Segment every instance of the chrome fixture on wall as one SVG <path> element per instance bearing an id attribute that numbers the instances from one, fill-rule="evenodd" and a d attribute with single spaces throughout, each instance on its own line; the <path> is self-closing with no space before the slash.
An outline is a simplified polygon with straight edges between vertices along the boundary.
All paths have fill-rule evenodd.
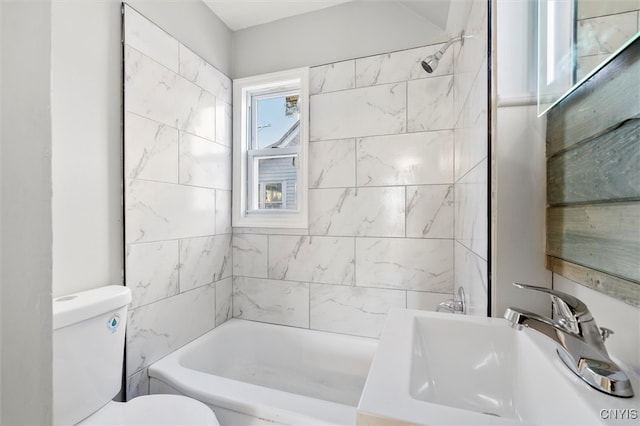
<path id="1" fill-rule="evenodd" d="M 454 313 L 466 314 L 465 301 L 465 295 L 463 287 L 459 287 L 457 292 L 457 296 L 452 299 L 447 300 L 438 304 L 436 308 L 436 312 L 441 312 L 443 311 L 456 314 Z"/>
<path id="2" fill-rule="evenodd" d="M 454 38 L 450 40 L 440 49 L 436 53 L 425 58 L 421 63 L 422 67 L 428 73 L 434 72 L 438 65 L 440 60 L 450 45 L 456 42 L 461 42 L 461 45 L 464 45 L 464 30 L 459 37 Z"/>

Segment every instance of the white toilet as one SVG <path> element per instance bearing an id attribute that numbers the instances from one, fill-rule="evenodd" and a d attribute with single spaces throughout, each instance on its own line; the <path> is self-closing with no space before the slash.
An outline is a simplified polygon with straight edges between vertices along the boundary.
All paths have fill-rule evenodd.
<path id="1" fill-rule="evenodd" d="M 53 299 L 53 381 L 54 425 L 219 425 L 212 410 L 203 403 L 187 397 L 174 395 L 158 395 L 142 396 L 125 403 L 111 401 L 121 389 L 127 307 L 131 300 L 131 290 L 123 286 L 108 286 Z"/>

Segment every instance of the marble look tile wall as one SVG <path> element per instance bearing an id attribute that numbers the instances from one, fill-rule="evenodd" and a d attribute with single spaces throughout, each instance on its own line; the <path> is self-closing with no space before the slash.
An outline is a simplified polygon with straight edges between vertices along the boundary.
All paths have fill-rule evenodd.
<path id="1" fill-rule="evenodd" d="M 455 156 L 453 54 L 446 55 L 436 73 L 427 75 L 420 65 L 421 60 L 442 46 L 432 45 L 418 48 L 311 68 L 309 192 L 310 225 L 308 230 L 293 232 L 234 229 L 233 244 L 234 273 L 233 312 L 235 317 L 335 332 L 375 337 L 379 337 L 389 309 L 406 307 L 433 310 L 439 302 L 452 297 L 454 282 L 454 208 Z"/>
<path id="2" fill-rule="evenodd" d="M 310 177 L 309 181 L 310 227 L 304 231 L 231 228 L 231 80 L 127 6 L 125 24 L 125 206 L 126 280 L 135 295 L 130 314 L 126 365 L 128 398 L 148 392 L 147 365 L 232 317 L 335 332 L 379 337 L 389 309 L 405 307 L 432 310 L 440 302 L 453 296 L 454 285 L 464 284 L 472 298 L 473 312 L 486 312 L 486 234 L 481 212 L 486 209 L 486 192 L 487 138 L 486 2 L 475 0 L 466 30 L 475 37 L 445 55 L 435 73 L 426 75 L 419 62 L 442 46 L 433 45 L 316 67 L 311 70 Z"/>
<path id="3" fill-rule="evenodd" d="M 231 209 L 231 81 L 183 45 L 128 6 L 125 6 L 125 140 L 124 144 L 125 204 L 126 285 L 132 289 L 133 297 L 128 319 L 126 363 L 127 398 L 148 393 L 147 367 L 155 361 L 229 319 L 233 314 L 232 306 L 233 278 Z"/>
<path id="4" fill-rule="evenodd" d="M 617 0 L 613 1 L 587 2 L 583 1 L 577 3 L 577 24 L 576 28 L 577 54 L 577 80 L 581 79 L 620 47 L 640 30 L 640 0 Z"/>
<path id="5" fill-rule="evenodd" d="M 487 63 L 488 37 L 487 2 L 483 0 L 473 0 L 465 30 L 466 39 L 463 45 L 456 44 L 454 64 L 454 137 L 455 141 L 454 156 L 454 219 L 455 225 L 454 239 L 455 289 L 461 286 L 465 289 L 468 314 L 486 316 L 488 311 L 488 162 L 488 72 Z"/>

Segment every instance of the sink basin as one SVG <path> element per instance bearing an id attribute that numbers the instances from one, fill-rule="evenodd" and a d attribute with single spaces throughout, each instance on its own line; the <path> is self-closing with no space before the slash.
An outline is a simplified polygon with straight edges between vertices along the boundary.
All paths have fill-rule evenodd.
<path id="1" fill-rule="evenodd" d="M 412 349 L 410 369 L 410 396 L 419 400 L 496 416 L 513 418 L 518 417 L 514 410 L 513 397 L 514 393 L 512 375 L 515 365 L 515 333 L 501 322 L 486 324 L 474 324 L 472 333 L 468 333 L 469 321 L 451 321 L 448 316 L 444 318 L 418 317 L 413 318 Z M 464 336 L 464 338 L 451 338 L 451 336 Z"/>
<path id="2" fill-rule="evenodd" d="M 528 424 L 580 425 L 597 424 L 637 424 L 640 401 L 637 395 L 632 398 L 617 398 L 596 391 L 571 372 L 557 356 L 555 344 L 548 338 L 532 330 L 514 330 L 504 319 L 475 317 L 401 309 L 390 312 L 358 406 L 358 424 L 365 424 L 469 424 L 475 425 Z M 638 380 L 634 377 L 633 388 L 640 392 Z M 610 413 L 615 413 L 618 419 L 612 419 Z M 603 416 L 600 410 L 608 410 Z"/>

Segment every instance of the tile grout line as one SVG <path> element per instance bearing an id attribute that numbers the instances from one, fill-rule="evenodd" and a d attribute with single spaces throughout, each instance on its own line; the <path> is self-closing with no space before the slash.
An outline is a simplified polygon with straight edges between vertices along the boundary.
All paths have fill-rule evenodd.
<path id="1" fill-rule="evenodd" d="M 230 104 L 226 102 L 226 97 L 224 93 L 225 99 L 222 99 L 219 93 L 214 93 L 203 87 L 198 83 L 190 79 L 184 75 L 170 68 L 153 57 L 142 51 L 138 48 L 128 43 L 124 43 L 128 48 L 135 51 L 142 56 L 150 60 L 157 65 L 170 72 L 181 79 L 200 90 L 205 92 L 209 94 L 216 99 L 221 99 L 225 104 L 230 105 Z M 218 70 L 201 57 L 193 52 L 195 56 L 201 60 L 207 65 L 211 66 L 219 72 L 232 83 L 233 80 Z"/>
<path id="2" fill-rule="evenodd" d="M 454 126 L 453 135 L 453 174 L 452 178 L 453 182 L 452 187 L 453 193 L 452 232 L 452 239 L 453 241 L 451 249 L 452 263 L 452 286 L 453 290 L 451 294 L 455 295 L 456 289 L 456 259 L 455 252 L 456 230 L 456 160 L 456 132 L 457 126 L 460 120 L 455 118 L 455 112 L 457 108 L 457 98 L 456 81 L 458 77 L 457 70 L 457 58 L 463 48 L 458 47 L 458 55 L 454 55 L 452 59 L 453 77 L 453 87 L 452 91 L 453 103 Z M 462 114 L 462 106 L 460 115 Z M 456 53 L 455 48 L 453 53 Z"/>
<path id="3" fill-rule="evenodd" d="M 232 143 L 228 144 L 228 145 L 221 141 L 216 139 L 209 139 L 206 137 L 195 133 L 191 131 L 179 128 L 174 125 L 174 123 L 166 123 L 147 116 L 131 110 L 126 110 L 125 113 L 126 114 L 132 115 L 170 129 L 176 130 L 180 133 L 182 133 L 193 136 L 197 138 L 226 148 L 230 150 L 232 149 Z"/>

